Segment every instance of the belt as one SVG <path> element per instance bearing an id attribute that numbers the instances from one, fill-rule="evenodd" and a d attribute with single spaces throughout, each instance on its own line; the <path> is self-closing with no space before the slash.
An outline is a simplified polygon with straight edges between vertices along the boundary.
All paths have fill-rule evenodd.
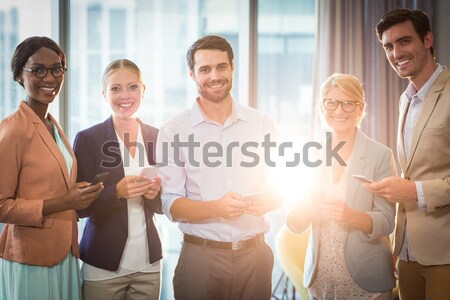
<path id="1" fill-rule="evenodd" d="M 255 247 L 263 242 L 264 242 L 264 234 L 260 233 L 249 239 L 243 240 L 236 242 L 227 242 L 215 241 L 201 238 L 187 234 L 184 234 L 183 240 L 189 243 L 201 245 L 205 247 L 233 250 L 243 250 Z"/>

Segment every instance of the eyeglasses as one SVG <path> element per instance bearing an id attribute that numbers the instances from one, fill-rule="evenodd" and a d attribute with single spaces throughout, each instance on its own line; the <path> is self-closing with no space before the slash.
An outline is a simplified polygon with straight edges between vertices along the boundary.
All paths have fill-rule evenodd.
<path id="1" fill-rule="evenodd" d="M 332 111 L 336 110 L 339 105 L 340 103 L 342 108 L 345 112 L 351 112 L 355 111 L 356 108 L 361 102 L 349 100 L 343 100 L 329 99 L 325 98 L 327 99 L 323 99 L 323 105 L 324 109 L 328 111 Z"/>
<path id="2" fill-rule="evenodd" d="M 67 70 L 67 68 L 60 66 L 55 66 L 50 68 L 46 68 L 41 66 L 40 67 L 32 68 L 23 67 L 22 69 L 28 72 L 33 73 L 38 78 L 43 78 L 47 75 L 49 70 L 54 77 L 57 78 L 61 77 Z"/>

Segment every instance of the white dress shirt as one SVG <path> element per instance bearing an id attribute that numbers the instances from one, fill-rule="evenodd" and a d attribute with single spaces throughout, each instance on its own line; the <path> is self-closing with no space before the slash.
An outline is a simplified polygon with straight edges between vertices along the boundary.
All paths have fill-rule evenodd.
<path id="1" fill-rule="evenodd" d="M 264 136 L 269 134 L 272 142 L 276 140 L 274 123 L 267 115 L 252 108 L 240 105 L 233 101 L 231 114 L 223 125 L 215 122 L 207 118 L 196 101 L 189 110 L 185 111 L 161 127 L 157 141 L 157 163 L 162 165 L 158 174 L 162 180 L 162 209 L 169 219 L 174 221 L 171 212 L 171 207 L 176 200 L 183 197 L 196 201 L 206 201 L 217 200 L 229 192 L 235 192 L 243 195 L 266 190 L 268 182 L 268 168 L 265 163 L 264 150 L 261 144 L 264 140 Z M 194 223 L 179 222 L 179 228 L 184 233 L 207 239 L 226 242 L 233 242 L 253 237 L 255 234 L 269 232 L 270 226 L 267 216 L 259 217 L 252 215 L 243 215 L 233 221 L 223 218 L 213 218 Z M 179 148 L 178 154 L 171 142 L 178 138 L 180 142 L 189 141 L 189 137 L 198 144 L 190 149 L 186 147 Z M 258 155 L 259 161 L 252 167 L 244 167 L 242 163 L 250 163 L 256 161 L 254 155 L 249 155 L 248 151 Z M 177 165 L 177 161 L 183 163 L 185 167 Z M 221 154 L 219 148 L 223 150 Z"/>

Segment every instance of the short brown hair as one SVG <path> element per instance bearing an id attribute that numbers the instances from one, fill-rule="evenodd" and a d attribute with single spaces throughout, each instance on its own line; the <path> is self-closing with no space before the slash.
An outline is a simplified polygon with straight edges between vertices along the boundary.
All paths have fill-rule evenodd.
<path id="1" fill-rule="evenodd" d="M 408 21 L 411 21 L 415 30 L 422 42 L 424 42 L 425 37 L 428 32 L 431 32 L 431 27 L 430 22 L 428 16 L 424 12 L 417 10 L 411 10 L 402 8 L 398 8 L 390 11 L 385 14 L 380 20 L 376 26 L 376 33 L 379 40 L 381 43 L 383 33 L 394 25 Z M 432 55 L 435 60 L 436 56 L 435 50 L 432 46 L 430 49 Z"/>
<path id="2" fill-rule="evenodd" d="M 192 44 L 189 48 L 186 55 L 188 67 L 192 72 L 195 64 L 194 55 L 197 50 L 215 50 L 226 51 L 228 56 L 230 65 L 231 65 L 234 58 L 233 50 L 231 46 L 227 40 L 219 36 L 215 35 L 209 35 L 199 39 Z"/>

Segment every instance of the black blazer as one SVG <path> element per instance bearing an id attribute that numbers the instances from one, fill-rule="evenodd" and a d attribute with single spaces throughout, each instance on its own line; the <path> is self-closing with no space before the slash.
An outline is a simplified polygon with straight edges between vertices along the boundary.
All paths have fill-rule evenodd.
<path id="1" fill-rule="evenodd" d="M 103 122 L 80 132 L 76 136 L 73 147 L 78 164 L 78 171 L 77 182 L 84 181 L 91 182 L 95 175 L 106 171 L 110 173 L 104 184 L 104 189 L 98 198 L 92 202 L 90 206 L 85 209 L 77 211 L 79 217 L 83 218 L 88 217 L 80 244 L 80 256 L 81 260 L 93 266 L 112 271 L 118 270 L 128 235 L 128 224 L 127 201 L 116 197 L 116 185 L 124 176 L 123 163 L 117 138 L 112 119 L 110 117 Z M 154 213 L 162 214 L 160 193 L 155 200 L 144 201 L 144 209 L 146 220 L 150 262 L 154 263 L 162 258 L 161 242 L 156 227 Z M 147 153 L 147 160 L 150 165 L 155 165 L 155 148 L 158 129 L 145 124 L 139 120 L 141 130 Z"/>

